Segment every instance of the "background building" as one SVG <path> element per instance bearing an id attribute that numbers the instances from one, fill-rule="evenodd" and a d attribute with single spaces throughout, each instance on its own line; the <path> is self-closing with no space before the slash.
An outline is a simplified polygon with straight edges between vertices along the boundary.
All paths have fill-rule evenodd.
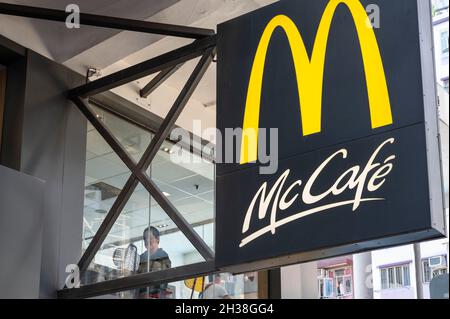
<path id="1" fill-rule="evenodd" d="M 433 24 L 435 41 L 435 50 L 436 72 L 437 82 L 445 88 L 448 93 L 449 73 L 449 0 L 432 0 L 433 8 Z"/>

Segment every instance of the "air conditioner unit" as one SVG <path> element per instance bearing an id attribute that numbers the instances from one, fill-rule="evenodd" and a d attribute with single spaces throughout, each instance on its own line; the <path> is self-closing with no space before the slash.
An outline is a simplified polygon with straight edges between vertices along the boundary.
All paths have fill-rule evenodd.
<path id="1" fill-rule="evenodd" d="M 445 261 L 443 257 L 444 256 L 435 256 L 437 257 L 432 257 L 428 258 L 428 263 L 430 268 L 435 268 L 443 266 L 445 266 Z"/>

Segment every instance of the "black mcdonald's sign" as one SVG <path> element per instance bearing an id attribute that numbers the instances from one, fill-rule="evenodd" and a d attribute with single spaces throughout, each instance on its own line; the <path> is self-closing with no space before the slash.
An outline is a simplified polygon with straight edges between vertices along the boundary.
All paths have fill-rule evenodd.
<path id="1" fill-rule="evenodd" d="M 440 237 L 444 232 L 444 221 L 432 50 L 430 4 L 421 0 L 284 0 L 219 25 L 218 38 L 217 126 L 224 135 L 227 128 L 241 128 L 243 133 L 234 140 L 239 152 L 235 163 L 217 163 L 216 263 L 219 267 L 238 272 L 295 263 Z M 259 143 L 267 142 L 269 151 L 275 142 L 259 133 L 262 128 L 278 128 L 278 164 L 274 174 L 260 174 L 262 164 L 258 156 Z M 379 9 L 379 26 L 373 26 L 367 12 L 369 4 Z"/>

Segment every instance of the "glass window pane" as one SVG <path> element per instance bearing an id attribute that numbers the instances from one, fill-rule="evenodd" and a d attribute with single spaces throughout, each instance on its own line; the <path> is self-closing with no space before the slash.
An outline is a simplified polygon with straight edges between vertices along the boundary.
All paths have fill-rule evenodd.
<path id="1" fill-rule="evenodd" d="M 82 276 L 82 284 L 90 283 L 133 275 L 142 272 L 155 271 L 204 261 L 204 259 L 142 185 L 138 184 L 87 270 Z M 172 144 L 166 140 L 161 147 L 147 172 L 156 185 L 212 250 L 214 246 L 214 184 L 215 172 L 214 165 L 186 151 L 180 152 L 183 156 L 191 159 L 186 162 L 178 162 L 173 157 Z M 89 123 L 87 136 L 86 169 L 86 182 L 84 220 L 83 248 L 86 249 L 131 174 L 125 165 L 93 127 Z M 90 105 L 92 110 L 132 157 L 138 162 L 152 138 L 151 133 L 95 105 Z M 143 236 L 144 230 L 149 227 L 153 231 L 153 226 L 159 233 L 159 244 L 150 248 L 144 244 Z M 159 258 L 167 256 L 166 261 Z M 150 249 L 151 253 L 145 253 Z"/>
<path id="2" fill-rule="evenodd" d="M 423 268 L 423 282 L 427 283 L 428 282 L 431 280 L 431 270 L 429 266 L 428 260 L 424 260 L 422 264 Z"/>
<path id="3" fill-rule="evenodd" d="M 120 158 L 115 153 L 102 137 L 90 123 L 88 122 L 87 132 L 86 167 L 84 208 L 83 231 L 83 250 L 85 250 L 101 224 L 131 174 L 129 170 Z M 146 148 L 150 142 L 152 134 L 145 130 L 124 120 L 109 112 L 91 103 L 89 106 L 96 115 L 135 160 L 139 160 Z"/>
<path id="4" fill-rule="evenodd" d="M 86 162 L 83 227 L 83 250 L 85 250 L 93 237 L 131 174 L 126 166 L 107 144 L 92 126 L 88 126 L 87 139 Z"/>
<path id="5" fill-rule="evenodd" d="M 149 144 L 153 135 L 150 131 L 144 129 L 121 118 L 110 112 L 91 103 L 90 107 L 96 114 L 98 118 L 102 122 L 125 149 L 131 157 L 133 157 L 135 161 L 139 161 Z"/>
<path id="6" fill-rule="evenodd" d="M 390 288 L 395 288 L 395 273 L 394 268 L 388 268 L 389 287 Z"/>
<path id="7" fill-rule="evenodd" d="M 334 287 L 334 283 L 333 279 L 329 278 L 325 278 L 324 281 L 324 297 L 327 298 L 331 298 L 333 297 Z"/>
<path id="8" fill-rule="evenodd" d="M 379 270 L 381 271 L 381 288 L 383 289 L 387 289 L 388 287 L 388 286 L 387 269 L 383 269 Z"/>
<path id="9" fill-rule="evenodd" d="M 215 216 L 214 211 L 214 191 L 215 169 L 214 164 L 208 161 L 186 151 L 177 150 L 176 146 L 166 142 L 161 148 L 151 166 L 151 177 L 160 190 L 164 192 L 168 199 L 183 216 L 194 228 L 200 236 L 207 236 L 209 242 L 213 243 L 214 233 L 214 227 L 209 227 L 213 225 Z"/>
<path id="10" fill-rule="evenodd" d="M 345 272 L 344 269 L 337 269 L 339 270 L 335 270 L 335 272 L 334 272 L 336 277 L 338 277 L 343 276 Z"/>
<path id="11" fill-rule="evenodd" d="M 404 286 L 407 287 L 411 286 L 410 285 L 410 270 L 409 265 L 405 265 L 407 266 L 403 266 L 403 271 L 404 279 L 403 277 L 404 282 Z"/>
<path id="12" fill-rule="evenodd" d="M 448 53 L 449 51 L 449 35 L 448 31 L 445 31 L 441 33 L 441 45 L 442 53 Z"/>
<path id="13" fill-rule="evenodd" d="M 345 282 L 345 294 L 347 295 L 351 295 L 352 293 L 352 277 L 350 276 L 346 276 L 344 280 Z"/>
<path id="14" fill-rule="evenodd" d="M 403 280 L 402 267 L 397 267 L 395 268 L 396 282 L 396 287 L 402 287 L 403 285 Z"/>
<path id="15" fill-rule="evenodd" d="M 109 280 L 143 273 L 163 270 L 204 261 L 204 259 L 190 242 L 141 184 L 139 183 L 96 255 L 89 269 L 95 274 L 102 273 L 102 280 Z M 148 287 L 139 291 L 142 297 L 146 294 L 148 298 L 167 293 L 167 285 L 162 285 L 155 287 Z M 213 224 L 211 223 L 195 227 L 198 232 L 204 233 L 208 238 L 212 232 Z M 206 242 L 212 247 L 213 242 L 210 240 Z"/>

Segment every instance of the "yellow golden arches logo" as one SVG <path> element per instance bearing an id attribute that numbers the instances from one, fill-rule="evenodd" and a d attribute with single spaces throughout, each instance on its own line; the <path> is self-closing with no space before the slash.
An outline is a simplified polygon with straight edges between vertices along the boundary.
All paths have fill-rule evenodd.
<path id="1" fill-rule="evenodd" d="M 359 0 L 330 0 L 321 19 L 310 60 L 301 35 L 295 23 L 288 17 L 284 15 L 277 15 L 267 25 L 260 40 L 253 63 L 248 89 L 244 117 L 240 164 L 257 161 L 257 153 L 259 120 L 262 85 L 266 56 L 271 38 L 276 28 L 281 27 L 287 36 L 293 57 L 298 88 L 303 136 L 319 133 L 321 129 L 321 119 L 323 78 L 326 52 L 329 33 L 333 16 L 339 3 L 345 4 L 353 17 L 359 39 L 365 72 L 372 127 L 376 128 L 388 125 L 393 123 L 389 96 L 384 69 L 376 37 L 366 12 Z"/>

